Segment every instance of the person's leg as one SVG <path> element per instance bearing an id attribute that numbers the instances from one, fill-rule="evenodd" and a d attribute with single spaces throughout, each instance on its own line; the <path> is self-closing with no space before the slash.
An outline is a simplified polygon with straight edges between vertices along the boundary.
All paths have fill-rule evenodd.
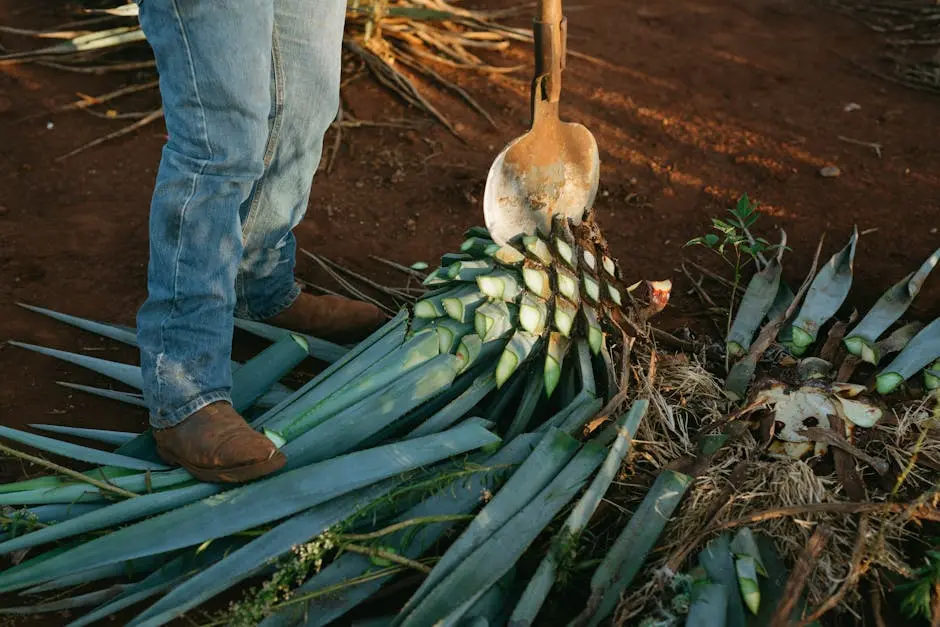
<path id="1" fill-rule="evenodd" d="M 314 176 L 321 158 L 324 136 L 335 118 L 339 103 L 342 40 L 346 6 L 345 0 L 273 0 L 274 118 L 265 163 L 266 169 L 242 209 L 244 252 L 236 281 L 237 298 L 236 316 L 259 320 L 319 336 L 357 338 L 371 332 L 385 319 L 380 310 L 369 304 L 333 297 L 316 297 L 301 293 L 294 276 L 296 244 L 292 230 L 304 217 Z"/>
<path id="2" fill-rule="evenodd" d="M 230 407 L 231 379 L 230 360 L 235 302 L 235 278 L 243 251 L 240 211 L 263 172 L 270 134 L 272 64 L 273 0 L 232 0 L 223 3 L 200 0 L 143 0 L 140 4 L 140 24 L 155 54 L 169 139 L 163 151 L 151 205 L 148 297 L 137 317 L 144 392 L 161 455 L 183 465 L 202 478 L 232 480 L 251 478 L 284 464 L 284 459 L 267 439 L 250 428 Z M 219 469 L 232 471 L 221 477 Z"/>

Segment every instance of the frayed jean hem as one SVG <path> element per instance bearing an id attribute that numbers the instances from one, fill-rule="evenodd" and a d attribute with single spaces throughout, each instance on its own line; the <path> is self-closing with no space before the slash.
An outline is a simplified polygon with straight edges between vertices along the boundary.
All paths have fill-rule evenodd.
<path id="1" fill-rule="evenodd" d="M 159 418 L 151 414 L 150 419 L 150 425 L 155 429 L 165 429 L 175 427 L 196 412 L 205 407 L 216 402 L 223 401 L 231 404 L 231 393 L 224 391 L 215 391 L 201 395 L 185 404 L 181 407 Z"/>

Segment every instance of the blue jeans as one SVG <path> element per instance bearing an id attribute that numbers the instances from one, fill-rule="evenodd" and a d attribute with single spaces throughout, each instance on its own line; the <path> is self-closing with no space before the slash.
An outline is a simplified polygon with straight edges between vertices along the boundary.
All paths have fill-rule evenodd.
<path id="1" fill-rule="evenodd" d="M 323 137 L 338 112 L 345 0 L 141 0 L 139 22 L 155 54 L 169 139 L 163 150 L 150 210 L 150 239 L 147 299 L 136 316 L 145 395 L 153 428 L 169 428 L 210 403 L 231 400 L 230 355 L 235 315 L 256 320 L 275 316 L 292 304 L 300 291 L 294 278 L 295 242 L 292 230 L 304 216 L 315 170 L 320 162 Z"/>

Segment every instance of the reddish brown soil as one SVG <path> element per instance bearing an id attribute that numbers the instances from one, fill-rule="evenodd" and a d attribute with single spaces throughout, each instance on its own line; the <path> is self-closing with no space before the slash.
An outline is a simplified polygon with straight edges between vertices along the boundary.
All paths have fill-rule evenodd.
<path id="1" fill-rule="evenodd" d="M 597 214 L 629 278 L 675 280 L 674 319 L 692 319 L 700 305 L 682 296 L 689 284 L 677 269 L 683 255 L 720 267 L 702 252 L 681 248 L 744 191 L 763 204 L 764 233 L 770 237 L 775 226 L 785 227 L 793 250 L 786 272 L 791 283 L 799 283 L 820 234 L 827 233 L 826 255 L 842 245 L 855 223 L 860 230 L 875 229 L 859 245 L 854 303 L 866 307 L 884 289 L 911 270 L 940 243 L 940 147 L 934 139 L 940 118 L 939 99 L 865 76 L 838 55 L 870 58 L 878 48 L 874 34 L 846 19 L 796 0 L 685 0 L 669 3 L 611 0 L 593 0 L 586 9 L 569 11 L 570 47 L 600 60 L 568 59 L 562 115 L 585 124 L 597 137 L 603 164 Z M 60 163 L 53 158 L 116 128 L 117 123 L 80 113 L 44 115 L 50 108 L 73 100 L 77 93 L 100 94 L 140 78 L 128 75 L 83 76 L 27 65 L 0 67 L 0 336 L 132 361 L 135 354 L 20 309 L 13 304 L 20 301 L 128 325 L 145 295 L 148 201 L 165 131 L 158 124 Z M 384 128 L 348 129 L 333 171 L 317 175 L 306 220 L 297 230 L 302 245 L 378 277 L 394 277 L 368 258 L 371 253 L 407 263 L 433 258 L 458 246 L 465 227 L 482 222 L 481 193 L 489 163 L 506 141 L 525 131 L 528 113 L 525 83 L 448 74 L 477 97 L 498 121 L 495 128 L 432 89 L 428 94 L 457 125 L 465 144 L 431 122 L 415 132 Z M 58 379 L 108 385 L 88 372 L 0 344 L 0 423 L 18 428 L 29 422 L 53 422 L 136 430 L 146 423 L 142 412 L 55 386 Z M 348 113 L 361 120 L 423 117 L 404 108 L 366 76 L 351 83 L 344 93 Z M 44 27 L 74 19 L 62 10 L 26 0 L 0 0 L 5 25 Z M 934 280 L 918 301 L 914 312 L 923 319 L 940 311 L 940 283 Z M 126 110 L 139 110 L 156 104 L 156 93 L 118 104 Z M 841 141 L 838 136 L 883 144 L 881 159 L 868 148 Z M 0 44 L 17 50 L 33 43 L 2 34 Z M 528 50 L 522 45 L 503 62 L 530 62 Z M 839 165 L 841 177 L 824 179 L 817 172 L 825 165 Z M 19 473 L 18 466 L 0 464 L 0 479 Z M 314 269 L 302 260 L 305 276 Z M 852 101 L 862 108 L 843 111 Z"/>

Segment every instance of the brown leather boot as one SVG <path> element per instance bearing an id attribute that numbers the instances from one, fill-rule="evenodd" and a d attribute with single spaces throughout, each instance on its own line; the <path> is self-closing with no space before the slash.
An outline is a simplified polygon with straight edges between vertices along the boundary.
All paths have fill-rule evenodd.
<path id="1" fill-rule="evenodd" d="M 199 410 L 174 427 L 153 430 L 159 456 L 169 464 L 182 466 L 199 480 L 214 483 L 241 483 L 269 474 L 283 467 L 286 463 L 286 458 L 269 439 L 252 429 L 228 402 L 216 402 Z"/>
<path id="2" fill-rule="evenodd" d="M 265 322 L 271 325 L 320 338 L 342 343 L 360 341 L 376 330 L 387 321 L 387 316 L 377 307 L 369 303 L 332 295 L 316 296 L 302 292 L 289 308 Z"/>

